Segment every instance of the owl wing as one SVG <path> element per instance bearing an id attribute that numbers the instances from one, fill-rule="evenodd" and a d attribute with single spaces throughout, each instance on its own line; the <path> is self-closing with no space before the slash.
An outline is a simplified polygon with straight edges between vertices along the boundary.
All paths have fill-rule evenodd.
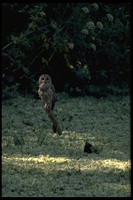
<path id="1" fill-rule="evenodd" d="M 51 88 L 53 92 L 52 105 L 51 109 L 53 110 L 53 109 L 55 105 L 56 100 L 57 102 L 57 97 L 55 92 L 55 88 L 53 84 L 51 84 Z"/>

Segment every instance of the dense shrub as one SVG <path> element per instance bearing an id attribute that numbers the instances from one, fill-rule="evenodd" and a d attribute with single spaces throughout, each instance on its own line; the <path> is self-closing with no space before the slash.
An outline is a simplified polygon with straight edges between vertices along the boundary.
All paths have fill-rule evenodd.
<path id="1" fill-rule="evenodd" d="M 108 86 L 113 89 L 114 85 L 121 89 L 125 86 L 128 88 L 130 83 L 130 3 L 2 3 L 2 56 L 2 79 L 3 89 L 9 87 L 16 87 L 18 91 L 36 93 L 37 89 L 37 81 L 40 74 L 45 73 L 49 73 L 52 77 L 54 83 L 56 87 L 57 91 L 65 91 L 75 95 L 97 93 L 105 94 L 108 90 Z M 92 88 L 97 88 L 92 91 Z"/>

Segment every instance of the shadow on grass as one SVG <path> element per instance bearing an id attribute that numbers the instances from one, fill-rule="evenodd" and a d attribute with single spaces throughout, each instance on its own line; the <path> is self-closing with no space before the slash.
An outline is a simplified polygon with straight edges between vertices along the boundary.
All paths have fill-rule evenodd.
<path id="1" fill-rule="evenodd" d="M 27 197 L 34 196 L 71 196 L 80 197 L 84 196 L 97 197 L 111 197 L 130 196 L 129 170 L 127 169 L 123 170 L 118 168 L 113 167 L 113 168 L 101 166 L 96 163 L 97 159 L 88 159 L 88 161 L 71 159 L 60 157 L 56 158 L 48 156 L 40 156 L 39 158 L 31 156 L 27 157 L 20 155 L 15 157 L 15 155 L 10 157 L 5 157 L 3 160 L 3 168 L 2 172 L 3 176 L 2 186 L 3 196 L 23 196 Z"/>
<path id="2" fill-rule="evenodd" d="M 96 101 L 95 99 L 89 100 L 86 98 L 77 100 L 75 99 L 71 99 L 66 102 L 63 97 L 65 104 L 60 102 L 60 107 L 57 103 L 58 117 L 59 121 L 65 122 L 65 130 L 61 136 L 51 134 L 52 128 L 40 106 L 39 102 L 34 102 L 34 109 L 26 106 L 32 103 L 28 99 L 26 103 L 24 98 L 22 100 L 22 108 L 16 108 L 16 113 L 14 106 L 11 110 L 11 106 L 4 108 L 3 118 L 4 126 L 3 124 L 2 149 L 2 196 L 26 196 L 30 197 L 35 196 L 39 197 L 40 196 L 86 196 L 90 197 L 99 196 L 107 197 L 120 196 L 130 196 L 130 167 L 129 136 L 127 136 L 129 132 L 128 107 L 123 109 L 123 104 L 116 101 L 116 103 L 108 101 Z M 99 148 L 99 154 L 92 153 L 90 154 L 84 153 L 84 145 L 87 138 L 91 144 Z M 26 145 L 20 145 L 14 146 L 13 138 L 13 134 L 18 135 L 22 134 Z M 9 116 L 13 117 L 9 121 Z M 88 111 L 86 108 L 86 103 L 87 105 Z"/>

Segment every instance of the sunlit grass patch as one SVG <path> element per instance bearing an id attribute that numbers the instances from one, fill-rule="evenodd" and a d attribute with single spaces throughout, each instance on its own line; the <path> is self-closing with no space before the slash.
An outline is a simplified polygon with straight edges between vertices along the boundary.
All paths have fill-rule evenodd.
<path id="1" fill-rule="evenodd" d="M 55 113 L 63 130 L 61 136 L 52 133 L 52 125 L 43 109 L 42 109 L 40 100 L 36 100 L 30 97 L 21 97 L 3 102 L 2 109 L 2 197 L 9 197 L 70 197 L 128 197 L 131 195 L 130 174 L 131 167 L 130 158 L 130 104 L 129 97 L 122 97 L 97 99 L 90 97 L 69 98 L 66 94 L 60 94 L 56 106 Z M 89 153 L 84 153 L 84 146 L 86 140 L 91 143 L 96 151 Z M 24 143 L 19 142 L 23 137 Z"/>

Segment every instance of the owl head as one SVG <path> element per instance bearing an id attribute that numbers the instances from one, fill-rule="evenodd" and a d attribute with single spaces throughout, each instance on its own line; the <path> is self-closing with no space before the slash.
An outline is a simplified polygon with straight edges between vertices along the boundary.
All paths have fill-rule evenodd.
<path id="1" fill-rule="evenodd" d="M 52 82 L 52 81 L 49 75 L 47 74 L 42 74 L 39 78 L 39 85 L 43 83 L 46 84 L 51 84 Z"/>

